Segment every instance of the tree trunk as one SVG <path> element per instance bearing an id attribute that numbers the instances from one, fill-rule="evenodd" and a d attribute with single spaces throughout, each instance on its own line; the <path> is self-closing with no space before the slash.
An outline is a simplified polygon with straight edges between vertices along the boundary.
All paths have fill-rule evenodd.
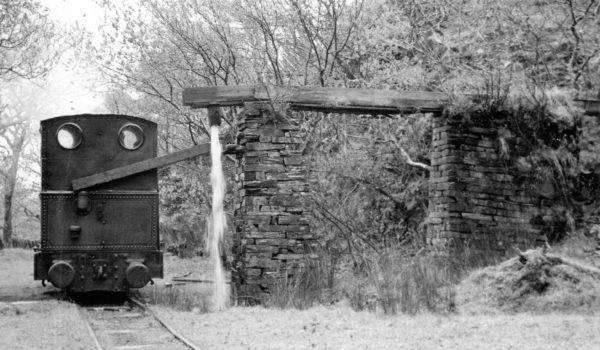
<path id="1" fill-rule="evenodd" d="M 5 185 L 4 192 L 4 218 L 3 233 L 4 245 L 11 248 L 12 244 L 13 229 L 12 220 L 13 209 L 12 211 L 14 193 L 16 185 L 18 172 L 19 163 L 25 140 L 27 128 L 18 129 L 14 139 L 14 141 L 10 145 L 12 153 L 12 158 L 10 162 L 10 165 L 6 172 L 3 172 Z"/>
<path id="2" fill-rule="evenodd" d="M 7 248 L 12 246 L 13 225 L 12 227 L 12 210 L 14 187 L 14 181 L 9 181 L 13 184 L 8 188 L 7 187 L 4 196 L 4 212 L 3 239 Z"/>

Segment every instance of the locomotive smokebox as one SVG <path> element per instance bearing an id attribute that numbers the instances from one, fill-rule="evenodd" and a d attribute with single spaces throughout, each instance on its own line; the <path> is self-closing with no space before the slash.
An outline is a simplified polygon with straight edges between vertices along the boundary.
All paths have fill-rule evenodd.
<path id="1" fill-rule="evenodd" d="M 135 288 L 142 288 L 150 281 L 150 277 L 148 268 L 143 264 L 139 262 L 133 262 L 126 268 L 126 278 L 128 283 L 130 287 Z"/>
<path id="2" fill-rule="evenodd" d="M 64 261 L 56 261 L 50 268 L 48 272 L 48 279 L 55 287 L 63 289 L 71 285 L 73 281 L 75 276 L 75 272 L 72 266 L 68 262 Z"/>

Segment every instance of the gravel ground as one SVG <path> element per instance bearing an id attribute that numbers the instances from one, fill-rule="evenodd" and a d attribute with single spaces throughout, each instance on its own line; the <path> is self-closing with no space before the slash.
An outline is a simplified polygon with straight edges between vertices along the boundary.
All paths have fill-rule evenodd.
<path id="1" fill-rule="evenodd" d="M 39 301 L 31 303 L 21 303 L 17 302 L 9 303 L 0 302 L 0 349 L 94 349 L 94 345 L 84 324 L 81 319 L 75 306 L 66 302 L 50 301 Z"/>
<path id="2" fill-rule="evenodd" d="M 49 296 L 43 294 L 56 292 L 56 290 L 49 282 L 45 288 L 41 285 L 41 281 L 33 281 L 33 250 L 16 249 L 6 249 L 0 250 L 0 302 L 47 299 Z"/>
<path id="3" fill-rule="evenodd" d="M 554 313 L 539 315 L 520 314 L 472 315 L 457 315 L 443 316 L 427 314 L 414 316 L 389 316 L 366 312 L 356 312 L 346 306 L 318 307 L 303 311 L 267 309 L 260 307 L 234 307 L 222 312 L 204 313 L 184 311 L 176 311 L 173 307 L 153 306 L 156 311 L 169 321 L 177 330 L 203 348 L 210 349 L 442 349 L 600 349 L 600 316 Z M 42 288 L 39 282 L 32 281 L 32 252 L 18 249 L 4 249 L 0 253 L 0 297 L 0 349 L 89 349 L 94 347 L 74 305 L 53 300 L 16 304 L 8 301 L 48 298 L 42 294 L 53 287 Z M 210 278 L 210 267 L 205 259 L 182 260 L 165 254 L 165 280 L 159 281 L 158 285 L 163 285 L 173 277 L 193 272 L 187 277 Z M 210 285 L 198 286 L 206 289 Z"/>
<path id="4" fill-rule="evenodd" d="M 600 349 L 600 317 L 592 316 L 556 314 L 538 315 L 520 314 L 516 315 L 472 316 L 461 315 L 441 316 L 427 314 L 414 316 L 388 316 L 365 312 L 356 312 L 347 307 L 318 307 L 303 311 L 266 309 L 261 307 L 235 307 L 226 311 L 204 314 L 174 311 L 167 308 L 155 308 L 157 312 L 167 319 L 187 337 L 202 348 L 211 349 L 423 349 Z"/>

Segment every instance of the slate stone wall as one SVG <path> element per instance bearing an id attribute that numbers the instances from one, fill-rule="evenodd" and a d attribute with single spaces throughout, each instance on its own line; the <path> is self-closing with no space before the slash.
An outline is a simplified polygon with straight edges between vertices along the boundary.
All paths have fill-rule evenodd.
<path id="1" fill-rule="evenodd" d="M 232 280 L 234 296 L 238 301 L 254 303 L 262 301 L 268 294 L 274 283 L 281 283 L 281 279 L 292 277 L 299 266 L 305 265 L 307 260 L 315 257 L 313 253 L 314 241 L 306 214 L 305 198 L 308 191 L 307 170 L 302 152 L 304 148 L 303 137 L 299 124 L 292 114 L 275 112 L 271 105 L 260 103 L 245 103 L 243 112 L 238 122 L 238 144 L 245 147 L 245 151 L 237 156 L 237 167 L 236 182 L 239 195 L 235 212 L 235 231 L 233 243 L 234 263 L 232 274 Z"/>
<path id="2" fill-rule="evenodd" d="M 522 248 L 543 244 L 546 239 L 540 226 L 535 223 L 539 212 L 540 198 L 530 187 L 528 179 L 519 171 L 513 154 L 523 151 L 523 141 L 513 136 L 509 130 L 502 127 L 502 120 L 497 121 L 496 126 L 484 125 L 464 118 L 443 116 L 434 117 L 432 141 L 428 215 L 427 224 L 427 243 L 436 250 L 446 251 L 469 249 L 473 252 L 481 252 L 503 253 L 515 246 Z"/>

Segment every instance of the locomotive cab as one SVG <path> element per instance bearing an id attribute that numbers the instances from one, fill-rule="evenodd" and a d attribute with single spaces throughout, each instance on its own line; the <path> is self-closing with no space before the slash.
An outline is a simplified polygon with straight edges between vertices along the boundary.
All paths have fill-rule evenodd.
<path id="1" fill-rule="evenodd" d="M 53 118 L 41 122 L 42 145 L 41 238 L 41 250 L 34 255 L 34 279 L 39 280 L 48 280 L 56 287 L 72 291 L 121 291 L 145 286 L 153 277 L 162 278 L 163 274 L 162 254 L 159 249 L 158 224 L 158 184 L 156 167 L 140 167 L 121 176 L 105 176 L 115 169 L 127 169 L 157 159 L 157 124 L 144 119 L 121 115 L 90 115 L 86 114 Z M 85 188 L 73 186 L 74 181 L 96 176 L 96 181 Z"/>

